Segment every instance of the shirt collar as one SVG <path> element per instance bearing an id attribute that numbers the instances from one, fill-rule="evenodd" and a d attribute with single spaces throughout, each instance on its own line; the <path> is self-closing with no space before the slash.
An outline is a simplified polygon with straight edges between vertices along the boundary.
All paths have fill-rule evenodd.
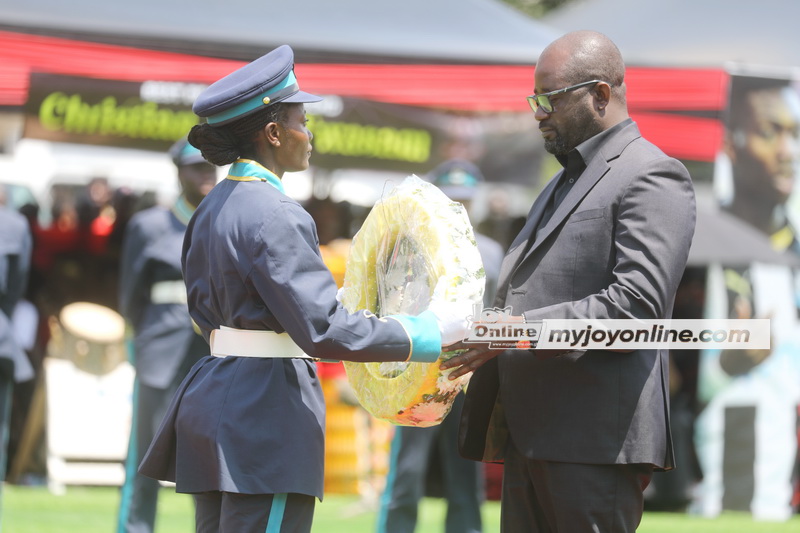
<path id="1" fill-rule="evenodd" d="M 185 195 L 181 194 L 176 200 L 172 208 L 173 213 L 179 221 L 187 226 L 196 208 L 193 206 L 186 200 Z"/>
<path id="2" fill-rule="evenodd" d="M 258 162 L 248 159 L 239 159 L 231 165 L 226 178 L 236 181 L 250 181 L 259 180 L 267 182 L 281 192 L 285 194 L 284 188 L 280 178 Z"/>
<path id="3" fill-rule="evenodd" d="M 571 159 L 577 157 L 584 168 L 588 162 L 598 154 L 606 141 L 628 125 L 632 123 L 632 119 L 628 118 L 608 129 L 601 132 L 583 142 L 571 151 L 565 156 L 557 156 L 559 163 L 566 168 Z"/>

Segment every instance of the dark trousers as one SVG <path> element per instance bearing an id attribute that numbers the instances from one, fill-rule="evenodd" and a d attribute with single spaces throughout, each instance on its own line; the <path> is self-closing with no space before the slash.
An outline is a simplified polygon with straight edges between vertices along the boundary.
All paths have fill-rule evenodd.
<path id="1" fill-rule="evenodd" d="M 161 487 L 157 480 L 139 474 L 138 468 L 158 429 L 177 389 L 194 364 L 208 349 L 202 337 L 196 336 L 190 345 L 182 362 L 168 387 L 162 389 L 141 384 L 139 379 L 135 379 L 132 406 L 132 427 L 125 467 L 126 473 L 125 483 L 122 487 L 117 529 L 118 533 L 153 533 L 156 519 L 158 494 Z"/>
<path id="2" fill-rule="evenodd" d="M 140 384 L 137 378 L 134 384 L 132 428 L 126 462 L 126 479 L 121 491 L 121 498 L 118 519 L 118 533 L 152 533 L 154 529 L 160 484 L 157 480 L 138 474 L 138 466 L 147 450 L 174 394 L 178 384 L 174 383 L 167 389 L 159 389 Z"/>
<path id="3" fill-rule="evenodd" d="M 298 494 L 259 494 L 255 495 L 221 492 L 216 491 L 193 494 L 195 501 L 196 533 L 310 533 L 313 519 L 315 500 L 313 496 Z"/>
<path id="4" fill-rule="evenodd" d="M 441 472 L 441 495 L 448 501 L 444 532 L 449 533 L 477 533 L 482 530 L 481 513 L 481 504 L 483 500 L 483 482 L 481 464 L 460 457 L 457 450 L 457 433 L 464 394 L 459 394 L 451 411 L 440 425 L 427 428 L 407 427 L 400 426 L 396 428 L 391 447 L 390 467 L 379 513 L 377 533 L 413 533 L 416 527 L 418 504 L 426 494 L 426 482 L 431 469 L 438 468 Z M 429 461 L 431 456 L 437 457 L 433 463 Z"/>
<path id="5" fill-rule="evenodd" d="M 7 448 L 9 439 L 12 397 L 14 388 L 14 378 L 13 376 L 14 364 L 12 360 L 5 358 L 0 358 L 0 482 L 5 481 L 8 459 Z"/>
<path id="6" fill-rule="evenodd" d="M 643 511 L 643 492 L 652 478 L 652 466 L 639 464 L 627 465 L 600 465 L 561 463 L 529 459 L 519 454 L 512 444 L 506 456 L 501 507 L 501 532 L 506 533 L 634 533 L 641 522 Z"/>

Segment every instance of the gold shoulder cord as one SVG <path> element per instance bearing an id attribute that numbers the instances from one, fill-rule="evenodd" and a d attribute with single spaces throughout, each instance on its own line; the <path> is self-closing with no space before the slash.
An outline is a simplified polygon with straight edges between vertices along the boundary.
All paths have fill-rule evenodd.
<path id="1" fill-rule="evenodd" d="M 229 175 L 225 178 L 234 181 L 246 182 L 253 181 L 260 181 L 265 182 L 268 180 L 265 178 L 261 178 L 250 176 L 233 176 Z"/>

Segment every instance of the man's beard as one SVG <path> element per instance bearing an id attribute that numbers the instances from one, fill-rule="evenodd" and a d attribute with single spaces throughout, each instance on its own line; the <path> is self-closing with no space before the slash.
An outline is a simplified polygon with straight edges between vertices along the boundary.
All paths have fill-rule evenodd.
<path id="1" fill-rule="evenodd" d="M 544 139 L 544 147 L 547 152 L 556 156 L 561 155 L 566 155 L 570 150 L 567 146 L 565 140 L 561 135 L 557 135 L 557 136 L 551 139 Z"/>
<path id="2" fill-rule="evenodd" d="M 573 149 L 584 141 L 590 138 L 602 130 L 597 123 L 594 115 L 590 109 L 585 107 L 576 107 L 571 114 L 566 117 L 569 124 L 563 131 L 559 130 L 553 130 L 557 133 L 553 138 L 544 140 L 544 147 L 547 152 L 557 156 L 562 155 L 566 155 Z"/>

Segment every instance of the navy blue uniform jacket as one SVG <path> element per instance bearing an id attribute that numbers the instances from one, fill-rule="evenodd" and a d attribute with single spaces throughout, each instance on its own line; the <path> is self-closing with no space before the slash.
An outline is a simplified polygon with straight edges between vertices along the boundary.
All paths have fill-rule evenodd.
<path id="1" fill-rule="evenodd" d="M 361 312 L 350 314 L 336 302 L 337 286 L 320 256 L 315 225 L 307 211 L 268 182 L 225 179 L 200 204 L 187 229 L 183 253 L 183 266 L 191 315 L 208 339 L 210 331 L 222 325 L 234 328 L 286 332 L 311 357 L 357 361 L 406 361 L 412 353 L 412 339 L 399 321 Z M 223 491 L 256 494 L 293 492 L 322 497 L 324 444 L 324 401 L 313 360 L 305 359 L 229 357 L 207 357 L 198 362 L 180 388 L 160 430 L 140 468 L 143 475 L 176 482 L 178 492 Z"/>

